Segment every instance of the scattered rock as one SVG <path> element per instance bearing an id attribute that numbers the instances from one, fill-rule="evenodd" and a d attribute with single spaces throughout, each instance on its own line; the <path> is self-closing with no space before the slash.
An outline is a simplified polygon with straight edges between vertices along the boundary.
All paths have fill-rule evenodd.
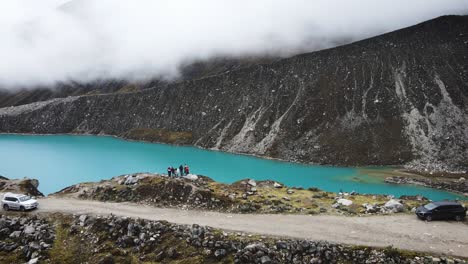
<path id="1" fill-rule="evenodd" d="M 250 178 L 248 182 L 247 182 L 249 185 L 254 187 L 258 185 L 257 184 L 255 180 L 251 179 Z"/>
<path id="2" fill-rule="evenodd" d="M 390 210 L 395 213 L 398 212 L 402 212 L 404 210 L 404 206 L 398 200 L 392 199 L 385 203 L 384 208 L 388 210 Z"/>
<path id="3" fill-rule="evenodd" d="M 132 175 L 128 175 L 130 176 L 127 176 L 125 181 L 124 184 L 127 185 L 132 185 L 137 184 L 139 179 L 137 178 L 139 177 Z"/>
<path id="4" fill-rule="evenodd" d="M 16 231 L 12 232 L 9 236 L 11 238 L 19 238 L 21 235 L 21 231 Z"/>
<path id="5" fill-rule="evenodd" d="M 23 234 L 29 235 L 35 232 L 36 231 L 34 227 L 29 225 L 30 226 L 26 226 L 23 232 L 25 233 Z"/>
<path id="6" fill-rule="evenodd" d="M 113 216 L 91 217 L 74 216 L 71 228 L 84 221 L 84 227 L 74 234 L 78 239 L 92 245 L 94 256 L 102 256 L 93 263 L 120 263 L 118 257 L 131 255 L 140 262 L 153 261 L 166 263 L 180 261 L 187 257 L 197 255 L 211 258 L 215 257 L 220 263 L 222 259 L 227 259 L 236 263 L 354 263 L 401 263 L 409 264 L 442 263 L 462 263 L 447 257 L 442 258 L 422 255 L 409 259 L 397 253 L 386 254 L 384 250 L 377 248 L 373 249 L 369 248 L 363 249 L 345 245 L 334 244 L 322 241 L 296 240 L 285 239 L 281 240 L 269 239 L 262 237 L 257 239 L 240 232 L 235 238 L 227 233 L 197 225 L 188 226 L 173 224 L 163 221 L 152 221 Z M 26 217 L 27 220 L 2 216 L 0 220 L 0 226 L 13 224 L 7 234 L 26 229 L 29 225 L 35 228 L 34 236 L 29 236 L 28 241 L 22 236 L 11 238 L 14 242 L 8 243 L 0 241 L 0 250 L 9 254 L 24 254 L 24 259 L 30 259 L 30 263 L 35 263 L 39 260 L 45 263 L 51 262 L 47 253 L 54 241 L 49 235 L 54 230 L 54 226 L 48 224 L 43 220 Z M 193 255 L 187 256 L 185 251 L 178 251 L 177 241 L 187 242 L 188 252 Z M 115 246 L 110 255 L 109 250 L 110 244 Z M 109 239 L 104 241 L 98 239 Z"/>
<path id="7" fill-rule="evenodd" d="M 276 182 L 274 182 L 273 187 L 276 188 L 281 188 L 284 187 L 280 184 Z"/>
<path id="8" fill-rule="evenodd" d="M 271 262 L 271 261 L 270 257 L 266 256 L 262 256 L 260 262 L 262 264 L 270 264 Z"/>
<path id="9" fill-rule="evenodd" d="M 37 264 L 39 259 L 38 257 L 34 258 L 33 258 L 28 261 L 28 264 Z"/>
<path id="10" fill-rule="evenodd" d="M 354 203 L 350 200 L 342 198 L 339 198 L 336 203 L 340 205 L 349 206 L 353 204 Z"/>
<path id="11" fill-rule="evenodd" d="M 219 259 L 220 259 L 226 256 L 227 253 L 225 249 L 217 249 L 214 253 L 215 257 Z"/>
<path id="12" fill-rule="evenodd" d="M 86 215 L 80 215 L 79 220 L 81 226 L 84 226 L 86 219 L 87 221 L 88 216 Z"/>

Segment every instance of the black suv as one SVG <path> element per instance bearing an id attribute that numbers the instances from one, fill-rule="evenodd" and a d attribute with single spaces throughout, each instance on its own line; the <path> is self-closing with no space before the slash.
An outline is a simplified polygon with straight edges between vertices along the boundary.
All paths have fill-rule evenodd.
<path id="1" fill-rule="evenodd" d="M 431 221 L 437 219 L 454 219 L 460 221 L 465 218 L 467 209 L 460 204 L 455 202 L 448 202 L 444 201 L 442 202 L 436 202 L 430 203 L 426 205 L 418 207 L 415 212 L 418 218 L 428 221 Z"/>

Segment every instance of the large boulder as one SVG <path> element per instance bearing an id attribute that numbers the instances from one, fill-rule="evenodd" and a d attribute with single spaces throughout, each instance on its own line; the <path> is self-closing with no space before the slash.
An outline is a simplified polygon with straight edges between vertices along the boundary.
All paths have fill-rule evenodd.
<path id="1" fill-rule="evenodd" d="M 249 179 L 248 184 L 251 186 L 255 187 L 257 184 L 255 180 L 251 179 Z"/>
<path id="2" fill-rule="evenodd" d="M 0 192 L 6 192 L 21 193 L 32 196 L 38 196 L 40 197 L 45 196 L 37 189 L 39 185 L 39 181 L 35 179 L 24 178 L 22 179 L 9 179 L 5 177 L 1 176 L 0 177 Z"/>
<path id="3" fill-rule="evenodd" d="M 396 213 L 397 212 L 402 212 L 404 209 L 404 205 L 397 200 L 393 199 L 392 199 L 385 203 L 384 208 L 391 211 Z"/>
<path id="4" fill-rule="evenodd" d="M 126 185 L 132 185 L 137 184 L 139 179 L 137 179 L 139 178 L 133 175 L 129 175 L 131 176 L 126 177 L 126 179 L 124 183 Z"/>
<path id="5" fill-rule="evenodd" d="M 348 206 L 352 205 L 353 203 L 352 201 L 347 199 L 341 198 L 337 200 L 337 203 L 341 205 Z"/>
<path id="6" fill-rule="evenodd" d="M 191 180 L 197 180 L 198 178 L 198 176 L 194 174 L 189 174 L 181 177 L 183 177 L 183 178 Z"/>

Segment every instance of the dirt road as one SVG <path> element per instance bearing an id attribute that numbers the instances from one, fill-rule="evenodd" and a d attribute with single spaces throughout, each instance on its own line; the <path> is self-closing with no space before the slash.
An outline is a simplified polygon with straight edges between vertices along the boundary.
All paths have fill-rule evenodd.
<path id="1" fill-rule="evenodd" d="M 427 223 L 416 219 L 415 216 L 402 214 L 387 216 L 359 217 L 351 217 L 324 215 L 278 215 L 234 214 L 200 211 L 158 208 L 136 204 L 126 203 L 112 203 L 72 199 L 52 198 L 45 198 L 40 200 L 40 209 L 34 211 L 39 213 L 48 212 L 61 212 L 65 213 L 106 215 L 110 214 L 154 220 L 166 220 L 170 222 L 181 224 L 200 224 L 222 229 L 277 236 L 316 240 L 324 240 L 333 242 L 360 245 L 375 246 L 387 246 L 392 245 L 397 248 L 468 257 L 468 225 L 458 222 L 435 221 Z"/>

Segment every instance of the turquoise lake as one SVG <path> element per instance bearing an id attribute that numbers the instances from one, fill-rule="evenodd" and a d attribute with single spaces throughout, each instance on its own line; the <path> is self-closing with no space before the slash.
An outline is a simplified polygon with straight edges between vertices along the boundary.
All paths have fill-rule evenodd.
<path id="1" fill-rule="evenodd" d="M 385 184 L 380 177 L 374 177 L 369 175 L 357 168 L 347 168 L 307 165 L 264 159 L 243 155 L 239 155 L 188 147 L 127 141 L 110 137 L 59 135 L 42 136 L 32 135 L 0 135 L 0 174 L 9 178 L 35 178 L 40 181 L 39 190 L 46 194 L 58 191 L 68 186 L 82 182 L 97 181 L 124 174 L 139 172 L 152 172 L 165 173 L 168 166 L 177 167 L 181 164 L 188 164 L 192 173 L 208 176 L 219 182 L 230 183 L 243 179 L 250 178 L 258 180 L 269 179 L 281 182 L 289 186 L 312 187 L 317 187 L 323 190 L 337 192 L 341 189 L 347 192 L 355 191 L 360 193 L 402 195 L 414 195 L 419 194 L 434 200 L 463 198 L 456 194 L 418 186 Z"/>

